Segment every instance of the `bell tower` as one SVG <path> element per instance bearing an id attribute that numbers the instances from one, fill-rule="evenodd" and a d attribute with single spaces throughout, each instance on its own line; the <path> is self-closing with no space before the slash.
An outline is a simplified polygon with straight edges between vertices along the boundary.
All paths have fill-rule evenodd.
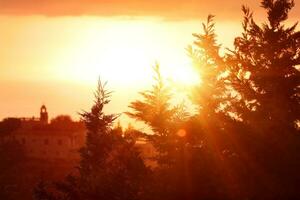
<path id="1" fill-rule="evenodd" d="M 42 105 L 40 109 L 40 122 L 43 124 L 48 124 L 48 116 L 47 109 L 45 105 Z"/>

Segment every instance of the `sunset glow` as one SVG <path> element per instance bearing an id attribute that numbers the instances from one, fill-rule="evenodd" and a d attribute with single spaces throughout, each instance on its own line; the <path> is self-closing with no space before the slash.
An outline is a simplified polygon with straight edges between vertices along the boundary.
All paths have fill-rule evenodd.
<path id="1" fill-rule="evenodd" d="M 300 199 L 299 181 L 300 177 L 300 47 L 300 0 L 78 0 L 0 0 L 0 200 L 206 200 L 259 200 Z"/>
<path id="2" fill-rule="evenodd" d="M 0 53 L 0 91 L 6 91 L 7 95 L 1 97 L 0 112 L 0 118 L 11 116 L 35 116 L 38 105 L 44 103 L 49 106 L 52 117 L 60 113 L 68 113 L 78 119 L 77 111 L 88 108 L 88 98 L 83 98 L 88 94 L 92 95 L 91 91 L 99 76 L 106 81 L 112 90 L 116 92 L 112 102 L 113 111 L 120 109 L 125 112 L 130 101 L 143 88 L 152 85 L 152 67 L 157 61 L 161 66 L 162 74 L 166 80 L 180 88 L 193 85 L 201 81 L 198 74 L 194 73 L 190 59 L 186 53 L 185 48 L 194 42 L 192 34 L 200 31 L 207 15 L 216 13 L 216 33 L 221 44 L 227 47 L 232 47 L 232 42 L 236 34 L 241 31 L 240 19 L 241 13 L 239 7 L 243 2 L 229 1 L 228 6 L 236 6 L 235 12 L 223 12 L 216 1 L 203 5 L 203 2 L 181 3 L 187 10 L 182 11 L 179 18 L 174 17 L 177 4 L 171 5 L 167 2 L 161 5 L 157 0 L 149 5 L 145 2 L 132 1 L 124 8 L 120 5 L 108 3 L 105 12 L 100 4 L 85 4 L 80 1 L 63 2 L 63 5 L 67 5 L 74 9 L 65 10 L 56 3 L 45 1 L 45 8 L 42 4 L 35 5 L 31 2 L 26 5 L 16 0 L 7 3 L 0 9 L 4 14 L 0 15 L 1 44 Z M 74 91 L 80 91 L 81 95 L 73 102 Z M 297 17 L 298 4 L 291 15 L 292 19 Z M 256 3 L 248 1 L 247 4 L 255 8 L 259 8 Z M 122 91 L 124 87 L 131 93 L 130 98 Z M 257 17 L 262 18 L 261 9 L 257 9 Z M 60 91 L 54 90 L 53 85 L 60 85 Z M 173 11 L 166 5 L 173 6 Z M 64 105 L 56 103 L 65 101 Z M 123 5 L 125 2 L 117 1 Z"/>
<path id="3" fill-rule="evenodd" d="M 2 30 L 1 44 L 7 48 L 0 48 L 0 58 L 1 69 L 0 80 L 2 89 L 7 90 L 3 85 L 10 85 L 11 90 L 7 94 L 14 98 L 7 101 L 6 98 L 2 98 L 0 117 L 5 117 L 7 113 L 14 116 L 34 116 L 38 105 L 44 103 L 49 106 L 52 116 L 61 113 L 70 113 L 73 117 L 78 118 L 77 112 L 81 109 L 85 109 L 89 102 L 82 96 L 74 102 L 70 100 L 74 94 L 70 91 L 61 96 L 51 85 L 62 83 L 60 89 L 69 90 L 72 84 L 72 90 L 92 95 L 91 91 L 99 76 L 108 83 L 113 91 L 117 92 L 113 99 L 112 112 L 120 109 L 126 111 L 127 104 L 132 100 L 121 91 L 126 86 L 135 97 L 139 90 L 152 84 L 152 67 L 157 61 L 161 66 L 162 74 L 166 81 L 177 87 L 187 87 L 199 82 L 199 76 L 194 72 L 190 59 L 187 55 L 185 49 L 192 41 L 191 33 L 196 32 L 199 26 L 199 21 L 167 21 L 153 17 L 140 17 L 133 19 L 117 17 L 108 18 L 94 17 L 70 17 L 48 18 L 38 16 L 16 17 L 2 16 L 0 26 Z M 25 89 L 29 92 L 24 96 L 20 91 Z M 66 102 L 66 105 L 58 106 L 56 102 Z M 19 104 L 18 99 L 22 99 L 23 105 Z M 9 23 L 11 28 L 7 29 Z M 22 84 L 15 83 L 20 81 Z"/>
<path id="4" fill-rule="evenodd" d="M 157 62 L 161 63 L 161 68 L 166 79 L 186 85 L 191 85 L 197 81 L 197 75 L 193 72 L 190 59 L 184 53 L 184 49 L 178 51 L 167 43 L 161 39 L 161 35 L 165 31 L 163 26 L 159 25 L 159 20 L 154 20 L 144 22 L 140 20 L 136 21 L 112 21 L 113 26 L 110 26 L 105 29 L 97 27 L 99 23 L 95 20 L 89 29 L 76 33 L 74 37 L 80 36 L 83 42 L 78 44 L 68 51 L 67 50 L 64 61 L 65 63 L 63 70 L 60 69 L 56 72 L 60 79 L 64 79 L 64 74 L 70 74 L 69 78 L 75 81 L 86 81 L 93 84 L 97 74 L 106 79 L 114 82 L 134 84 L 137 82 L 140 84 L 145 84 L 152 79 L 151 72 L 151 66 Z M 179 32 L 176 36 L 170 36 L 175 40 L 181 40 L 180 35 L 183 34 Z M 179 55 L 173 57 L 174 53 Z"/>

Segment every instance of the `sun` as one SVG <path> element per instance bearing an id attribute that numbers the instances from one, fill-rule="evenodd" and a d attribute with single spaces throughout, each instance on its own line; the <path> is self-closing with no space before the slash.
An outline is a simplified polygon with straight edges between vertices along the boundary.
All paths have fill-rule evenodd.
<path id="1" fill-rule="evenodd" d="M 183 47 L 182 49 L 172 42 L 161 39 L 160 35 L 155 33 L 165 32 L 165 28 L 160 25 L 157 21 L 150 22 L 138 21 L 116 21 L 113 26 L 108 24 L 105 29 L 100 27 L 95 26 L 98 22 L 91 23 L 89 28 L 83 30 L 75 37 L 77 41 L 70 44 L 69 48 L 64 48 L 65 53 L 59 60 L 57 65 L 64 66 L 56 69 L 59 77 L 66 78 L 81 82 L 89 83 L 94 83 L 99 76 L 104 80 L 117 85 L 135 87 L 146 87 L 152 84 L 153 78 L 153 72 L 151 67 L 157 62 L 159 63 L 163 78 L 169 80 L 176 85 L 185 86 L 190 86 L 199 83 L 199 78 L 193 69 L 190 59 L 185 53 Z M 174 40 L 178 41 L 182 37 L 178 35 Z M 183 40 L 181 44 L 187 44 Z"/>
<path id="2" fill-rule="evenodd" d="M 184 88 L 189 87 L 191 87 L 201 83 L 201 80 L 199 74 L 194 70 L 192 65 L 188 58 L 183 60 L 182 61 L 182 62 L 176 65 L 172 65 L 168 67 L 162 67 L 163 71 L 163 72 L 168 80 L 170 80 L 172 84 L 178 87 Z"/>
<path id="3" fill-rule="evenodd" d="M 181 84 L 185 86 L 192 86 L 198 84 L 200 82 L 199 77 L 193 69 L 192 71 L 192 68 L 188 66 L 182 66 L 184 67 L 179 67 L 175 69 L 176 70 L 170 72 L 174 80 L 179 84 Z"/>

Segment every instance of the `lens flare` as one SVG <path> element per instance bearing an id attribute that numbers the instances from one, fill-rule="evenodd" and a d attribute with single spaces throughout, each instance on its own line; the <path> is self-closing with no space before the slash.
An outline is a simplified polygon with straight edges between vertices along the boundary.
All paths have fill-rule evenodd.
<path id="1" fill-rule="evenodd" d="M 186 132 L 184 129 L 180 129 L 179 131 L 178 129 L 177 135 L 180 137 L 185 137 L 187 133 Z"/>

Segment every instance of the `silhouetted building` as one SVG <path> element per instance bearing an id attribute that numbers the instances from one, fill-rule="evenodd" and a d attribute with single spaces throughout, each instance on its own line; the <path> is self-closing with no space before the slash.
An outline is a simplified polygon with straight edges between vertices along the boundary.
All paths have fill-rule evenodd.
<path id="1" fill-rule="evenodd" d="M 80 158 L 79 149 L 84 146 L 86 137 L 86 129 L 84 123 L 72 121 L 69 116 L 59 116 L 49 122 L 49 118 L 46 106 L 42 105 L 40 109 L 40 118 L 35 117 L 27 118 L 20 118 L 21 122 L 20 128 L 13 132 L 11 136 L 21 144 L 24 148 L 26 155 L 29 160 L 38 160 L 57 161 L 78 162 Z M 147 165 L 155 166 L 152 160 L 156 153 L 153 146 L 143 138 L 138 138 L 135 144 L 138 149 L 140 149 L 142 158 L 144 159 Z"/>
<path id="2" fill-rule="evenodd" d="M 42 105 L 40 109 L 40 122 L 43 124 L 48 124 L 48 113 L 45 105 Z"/>
<path id="3" fill-rule="evenodd" d="M 81 122 L 76 122 L 69 119 L 69 121 L 64 121 L 60 123 L 48 123 L 48 114 L 46 106 L 42 105 L 40 109 L 40 118 L 21 118 L 21 127 L 12 133 L 12 137 L 17 140 L 20 144 L 24 146 L 25 152 L 28 158 L 36 159 L 49 160 L 79 160 L 79 155 L 78 150 L 84 145 L 85 139 L 85 125 Z"/>
<path id="4" fill-rule="evenodd" d="M 55 181 L 63 179 L 67 174 L 74 173 L 79 173 L 76 169 L 80 160 L 80 156 L 79 149 L 85 145 L 87 131 L 83 122 L 77 121 L 73 121 L 69 116 L 63 115 L 58 116 L 49 122 L 49 117 L 46 106 L 42 105 L 40 109 L 40 117 L 20 118 L 13 118 L 14 120 L 19 122 L 14 129 L 5 139 L 12 139 L 17 141 L 23 147 L 26 157 L 22 162 L 22 170 L 23 172 L 18 183 L 24 192 L 24 199 L 31 199 L 32 188 L 36 185 L 38 181 L 42 179 L 44 180 Z M 156 162 L 152 158 L 157 154 L 152 144 L 142 138 L 138 138 L 135 144 L 140 151 L 141 155 L 147 165 L 151 167 L 156 167 Z"/>
<path id="5" fill-rule="evenodd" d="M 42 105 L 40 109 L 40 118 L 36 117 L 24 117 L 20 118 L 22 126 L 22 128 L 26 128 L 26 129 L 34 127 L 43 125 L 47 125 L 48 123 L 48 114 L 47 109 L 45 105 Z"/>

